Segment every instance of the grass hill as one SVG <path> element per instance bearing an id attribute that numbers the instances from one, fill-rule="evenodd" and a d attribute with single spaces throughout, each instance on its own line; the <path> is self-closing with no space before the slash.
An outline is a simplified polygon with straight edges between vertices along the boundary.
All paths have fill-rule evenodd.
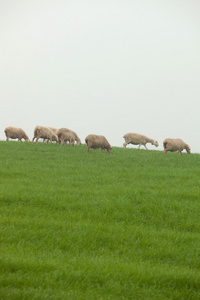
<path id="1" fill-rule="evenodd" d="M 56 144 L 0 142 L 0 265 L 0 299 L 113 299 L 199 299 L 200 294 L 200 154 L 185 154 L 178 157 L 176 153 L 169 153 L 164 157 L 163 152 L 132 149 L 114 148 L 111 154 L 91 150 L 86 154 L 86 145 L 62 147 Z"/>

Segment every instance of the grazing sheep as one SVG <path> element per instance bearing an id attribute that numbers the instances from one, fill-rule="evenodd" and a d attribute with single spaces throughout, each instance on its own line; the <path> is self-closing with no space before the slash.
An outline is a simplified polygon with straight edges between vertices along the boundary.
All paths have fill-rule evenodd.
<path id="1" fill-rule="evenodd" d="M 73 132 L 71 131 L 66 131 L 65 129 L 61 130 L 63 129 L 59 129 L 58 132 L 58 140 L 61 147 L 64 142 L 67 146 L 67 142 L 69 142 L 70 145 L 71 143 L 74 147 L 75 143 L 75 136 Z"/>
<path id="2" fill-rule="evenodd" d="M 52 143 L 52 139 L 56 140 L 57 142 L 58 140 L 57 134 L 56 136 L 48 127 L 40 126 L 36 126 L 34 130 L 34 138 L 33 136 L 32 142 L 34 142 L 35 137 L 36 139 L 36 143 L 38 143 L 39 138 L 43 138 L 43 142 L 44 144 L 44 140 L 47 139 L 51 141 Z"/>
<path id="3" fill-rule="evenodd" d="M 59 128 L 51 127 L 47 127 L 56 135 L 57 135 L 58 129 Z M 54 141 L 58 142 L 58 140 L 53 137 L 52 136 L 52 141 Z M 47 143 L 49 142 L 49 139 L 46 139 L 46 144 Z M 43 144 L 45 140 L 45 139 L 43 139 Z"/>
<path id="4" fill-rule="evenodd" d="M 61 128 L 59 129 L 57 134 L 65 132 L 71 132 L 73 136 L 73 137 L 77 143 L 77 145 L 81 145 L 81 141 L 76 132 L 73 131 L 69 129 L 65 128 Z"/>
<path id="5" fill-rule="evenodd" d="M 180 155 L 184 155 L 182 153 L 182 151 L 185 149 L 189 155 L 191 151 L 191 149 L 188 144 L 186 144 L 182 139 L 178 139 L 168 138 L 163 141 L 164 153 L 165 157 L 167 155 L 167 151 L 175 152 L 178 151 L 178 156 L 180 152 L 182 154 Z"/>
<path id="6" fill-rule="evenodd" d="M 10 127 L 6 127 L 4 131 L 6 136 L 6 140 L 9 141 L 9 138 L 14 139 L 18 139 L 19 142 L 20 140 L 21 142 L 22 138 L 27 142 L 29 142 L 30 141 L 27 135 L 22 128 L 20 128 L 9 126 Z"/>
<path id="7" fill-rule="evenodd" d="M 148 150 L 146 146 L 146 143 L 150 143 L 155 146 L 158 147 L 159 145 L 157 141 L 149 138 L 146 136 L 141 134 L 135 133 L 128 133 L 123 136 L 124 140 L 125 138 L 125 143 L 123 145 L 124 148 L 126 148 L 127 144 L 139 145 L 138 149 L 140 149 L 141 145 L 142 145 Z"/>
<path id="8" fill-rule="evenodd" d="M 105 152 L 105 149 L 109 152 L 113 151 L 112 150 L 112 148 L 108 141 L 104 136 L 100 135 L 90 134 L 85 139 L 85 143 L 86 141 L 87 147 L 86 152 L 88 152 L 90 148 L 97 149 L 97 148 L 101 148 L 102 149 L 100 150 Z"/>

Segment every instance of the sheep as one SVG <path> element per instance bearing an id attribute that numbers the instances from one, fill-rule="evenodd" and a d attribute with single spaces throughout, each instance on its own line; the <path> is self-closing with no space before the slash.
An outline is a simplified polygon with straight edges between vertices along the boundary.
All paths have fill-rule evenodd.
<path id="1" fill-rule="evenodd" d="M 141 145 L 143 145 L 147 151 L 146 143 L 150 143 L 155 146 L 158 147 L 159 145 L 157 141 L 149 138 L 146 136 L 141 134 L 135 133 L 127 133 L 122 137 L 125 139 L 125 143 L 123 143 L 123 147 L 126 148 L 127 144 L 139 145 L 138 149 L 140 149 Z"/>
<path id="2" fill-rule="evenodd" d="M 36 143 L 38 143 L 39 138 L 43 138 L 43 142 L 44 144 L 44 139 L 47 139 L 51 141 L 52 143 L 52 139 L 56 140 L 57 142 L 58 140 L 57 134 L 56 136 L 48 127 L 40 126 L 36 126 L 34 130 L 34 136 L 32 140 L 33 143 L 35 138 L 36 138 Z"/>
<path id="3" fill-rule="evenodd" d="M 14 139 L 18 139 L 19 142 L 20 140 L 21 142 L 22 138 L 27 142 L 29 142 L 30 141 L 27 135 L 23 129 L 21 128 L 10 126 L 8 127 L 6 127 L 4 131 L 6 136 L 6 141 L 9 141 L 9 138 Z"/>
<path id="4" fill-rule="evenodd" d="M 164 153 L 165 157 L 167 155 L 167 151 L 175 152 L 178 151 L 178 156 L 180 152 L 183 156 L 182 151 L 185 149 L 189 155 L 191 151 L 191 150 L 190 146 L 183 141 L 184 140 L 177 138 L 178 139 L 168 138 L 163 141 Z"/>
<path id="5" fill-rule="evenodd" d="M 76 132 L 73 131 L 69 129 L 65 128 L 61 128 L 59 129 L 57 134 L 65 132 L 71 132 L 73 136 L 73 137 L 75 140 L 77 144 L 77 145 L 81 145 L 81 141 Z"/>
<path id="6" fill-rule="evenodd" d="M 108 141 L 104 136 L 100 135 L 90 134 L 85 139 L 85 143 L 86 141 L 87 147 L 86 152 L 89 152 L 89 149 L 92 148 L 94 149 L 101 148 L 101 152 L 104 151 L 105 153 L 105 149 L 110 153 L 112 150 L 112 148 Z"/>
<path id="7" fill-rule="evenodd" d="M 59 128 L 51 127 L 47 127 L 56 135 L 57 135 L 58 129 Z M 59 141 L 53 137 L 52 136 L 52 141 L 57 141 L 55 142 Z M 49 142 L 49 139 L 46 139 L 46 144 L 47 143 Z M 43 139 L 43 144 L 45 140 L 45 139 Z"/>
<path id="8" fill-rule="evenodd" d="M 71 143 L 74 147 L 75 143 L 75 136 L 73 132 L 69 130 L 70 131 L 66 131 L 65 128 L 62 128 L 58 130 L 58 141 L 61 147 L 64 142 L 67 146 L 67 142 L 69 142 L 70 145 Z"/>

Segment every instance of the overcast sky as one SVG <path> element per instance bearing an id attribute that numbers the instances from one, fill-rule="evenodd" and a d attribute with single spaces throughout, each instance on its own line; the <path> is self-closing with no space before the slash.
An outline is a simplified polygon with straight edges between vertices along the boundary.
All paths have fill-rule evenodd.
<path id="1" fill-rule="evenodd" d="M 2 0 L 0 6 L 0 139 L 5 141 L 4 128 L 11 125 L 23 128 L 32 140 L 35 125 L 66 127 L 76 131 L 83 143 L 86 136 L 91 133 L 105 135 L 112 146 L 123 146 L 123 135 L 128 132 L 141 133 L 159 141 L 158 150 L 163 150 L 162 142 L 166 137 L 181 138 L 191 146 L 192 152 L 200 152 L 200 1 L 194 0 L 96 0 Z M 149 144 L 148 149 L 156 149 Z"/>

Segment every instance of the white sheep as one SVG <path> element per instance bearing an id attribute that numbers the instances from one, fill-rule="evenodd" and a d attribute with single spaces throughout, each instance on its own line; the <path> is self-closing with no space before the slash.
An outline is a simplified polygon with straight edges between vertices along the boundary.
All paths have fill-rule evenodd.
<path id="1" fill-rule="evenodd" d="M 65 130 L 65 128 L 60 128 L 62 129 L 59 129 L 57 134 L 58 138 L 58 140 L 61 147 L 64 142 L 67 146 L 67 142 L 70 142 L 68 143 L 74 146 L 75 144 L 75 136 L 74 132 Z"/>
<path id="2" fill-rule="evenodd" d="M 9 141 L 9 138 L 14 139 L 18 139 L 18 141 L 21 141 L 23 139 L 27 142 L 29 142 L 30 141 L 27 135 L 23 129 L 21 128 L 10 126 L 8 127 L 6 127 L 4 131 L 6 136 L 6 140 Z"/>
<path id="3" fill-rule="evenodd" d="M 85 139 L 86 145 L 87 143 L 87 147 L 86 151 L 88 152 L 90 148 L 96 149 L 100 148 L 102 149 L 100 150 L 105 152 L 105 149 L 109 152 L 113 151 L 112 150 L 112 148 L 108 141 L 104 136 L 100 135 L 90 134 Z"/>
<path id="4" fill-rule="evenodd" d="M 157 141 L 153 139 L 149 138 L 146 136 L 141 134 L 135 133 L 127 133 L 122 137 L 125 139 L 125 143 L 123 145 L 124 148 L 126 148 L 127 144 L 139 145 L 138 149 L 140 149 L 141 145 L 142 145 L 148 150 L 146 146 L 147 143 L 150 143 L 155 146 L 158 147 L 159 145 Z"/>
<path id="5" fill-rule="evenodd" d="M 165 157 L 167 155 L 167 151 L 175 152 L 178 151 L 178 156 L 180 152 L 183 156 L 182 151 L 185 149 L 189 155 L 191 151 L 191 150 L 190 146 L 187 144 L 181 139 L 178 139 L 168 138 L 163 141 L 164 153 Z"/>
<path id="6" fill-rule="evenodd" d="M 59 128 L 52 127 L 48 127 L 57 137 L 58 129 Z M 43 139 L 43 144 L 45 140 L 47 144 L 49 141 L 49 139 L 45 139 L 47 140 Z M 55 142 L 59 141 L 53 137 L 52 136 L 52 141 L 57 141 Z"/>
<path id="7" fill-rule="evenodd" d="M 77 145 L 81 145 L 81 141 L 76 132 L 73 131 L 67 128 L 60 128 L 57 133 L 58 134 L 65 132 L 70 132 L 72 133 L 71 137 L 72 135 L 75 141 L 76 141 Z"/>
<path id="8" fill-rule="evenodd" d="M 44 126 L 39 126 L 39 125 L 35 127 L 34 132 L 34 136 L 32 140 L 33 143 L 35 138 L 36 138 L 36 143 L 38 143 L 39 138 L 42 138 L 44 143 L 45 138 L 46 139 L 47 139 L 51 141 L 52 143 L 52 139 L 56 140 L 57 142 L 58 140 L 57 134 L 56 136 L 49 128 Z"/>

